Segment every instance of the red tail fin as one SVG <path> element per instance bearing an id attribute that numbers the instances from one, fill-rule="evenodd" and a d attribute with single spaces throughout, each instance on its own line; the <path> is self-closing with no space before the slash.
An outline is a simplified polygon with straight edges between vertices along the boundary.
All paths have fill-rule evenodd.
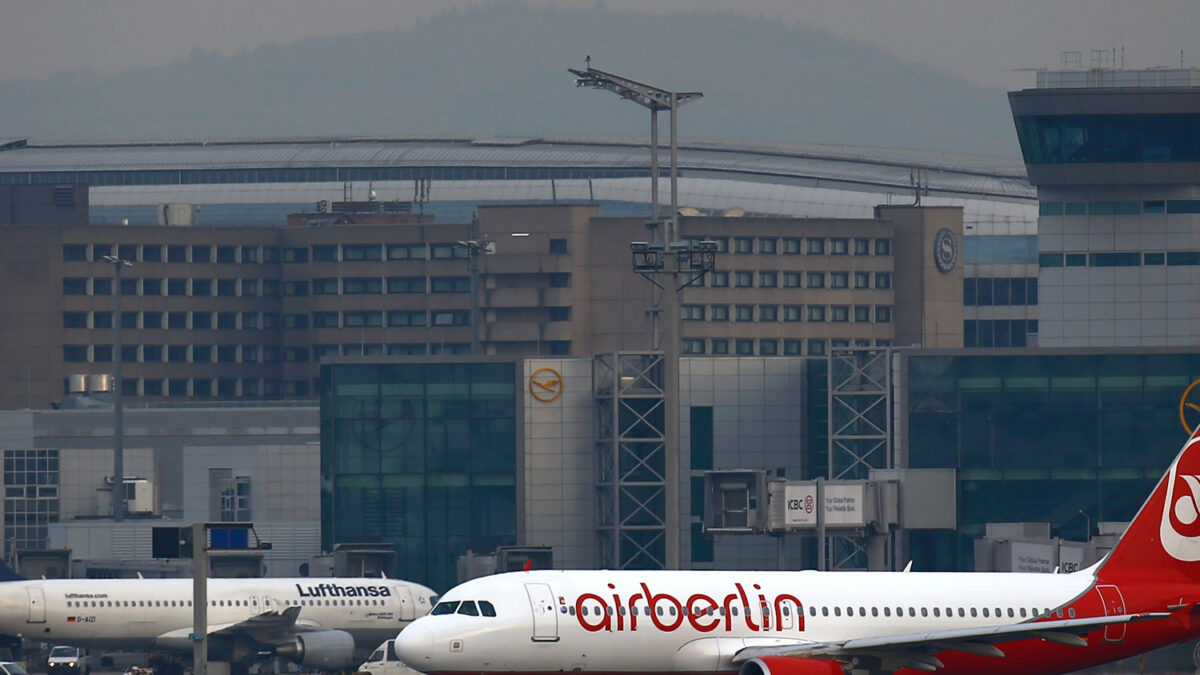
<path id="1" fill-rule="evenodd" d="M 1101 579 L 1112 582 L 1142 580 L 1171 581 L 1200 581 L 1200 428 L 1191 436 L 1106 560 L 1102 564 L 1098 574 Z"/>

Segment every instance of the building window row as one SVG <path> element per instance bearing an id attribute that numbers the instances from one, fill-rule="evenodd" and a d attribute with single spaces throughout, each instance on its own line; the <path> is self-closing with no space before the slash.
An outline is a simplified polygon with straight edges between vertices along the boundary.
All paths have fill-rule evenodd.
<path id="1" fill-rule="evenodd" d="M 277 263 L 281 261 L 283 249 L 279 247 L 250 245 L 233 246 L 154 244 L 90 244 L 71 243 L 62 245 L 62 259 L 68 262 L 108 262 L 105 257 L 114 256 L 129 262 L 144 263 L 215 263 L 226 264 Z"/>
<path id="2" fill-rule="evenodd" d="M 133 396 L 156 397 L 268 397 L 289 396 L 310 396 L 317 390 L 317 386 L 309 380 L 291 380 L 251 378 L 122 378 L 122 393 Z M 69 382 L 64 379 L 64 394 L 69 394 Z"/>
<path id="3" fill-rule="evenodd" d="M 398 356 L 411 355 L 470 354 L 470 343 L 449 343 L 445 342 L 429 343 L 378 343 L 356 342 L 343 344 L 318 344 L 313 347 L 313 361 L 318 362 L 324 358 L 343 356 L 377 356 L 381 355 Z"/>
<path id="4" fill-rule="evenodd" d="M 963 302 L 965 306 L 1036 306 L 1038 302 L 1038 281 L 1036 277 L 1016 278 L 964 278 Z"/>
<path id="5" fill-rule="evenodd" d="M 470 278 L 465 276 L 448 277 L 360 277 L 326 278 L 283 282 L 273 279 L 147 278 L 122 278 L 121 291 L 123 296 L 249 297 L 301 297 L 311 295 L 334 295 L 385 294 L 430 293 L 470 293 Z M 63 294 L 73 296 L 109 296 L 114 294 L 114 280 L 110 277 L 64 277 L 63 282 Z M 545 278 L 550 287 L 569 287 L 569 274 L 548 274 Z"/>
<path id="6" fill-rule="evenodd" d="M 681 306 L 681 320 L 688 321 L 735 322 L 800 322 L 827 322 L 890 323 L 892 319 L 892 307 L 883 305 L 729 305 L 725 304 L 703 305 L 690 304 Z"/>
<path id="7" fill-rule="evenodd" d="M 700 339 L 685 339 L 681 341 L 681 350 L 683 354 L 695 355 L 774 356 L 796 356 L 800 355 L 821 356 L 825 355 L 831 350 L 854 347 L 890 346 L 891 340 L 847 339 L 786 339 L 782 340 L 753 338 L 716 338 L 708 340 Z"/>
<path id="8" fill-rule="evenodd" d="M 715 243 L 719 253 L 776 255 L 774 254 L 841 255 L 891 255 L 891 239 L 886 238 L 814 237 L 738 237 L 717 236 L 707 237 L 688 238 L 692 242 L 710 241 Z"/>
<path id="9" fill-rule="evenodd" d="M 298 315 L 251 312 L 198 312 L 122 311 L 121 316 L 122 329 L 135 330 L 276 330 L 282 327 L 294 328 L 307 326 L 287 325 Z M 63 315 L 63 327 L 67 329 L 113 329 L 113 313 L 102 311 L 91 312 L 81 311 L 65 311 Z"/>
<path id="10" fill-rule="evenodd" d="M 964 320 L 964 347 L 1024 347 L 1029 345 L 1029 335 L 1036 335 L 1038 331 L 1038 321 L 1022 319 L 1010 320 L 980 320 Z"/>
<path id="11" fill-rule="evenodd" d="M 1127 200 L 1117 201 L 1106 200 L 1100 201 L 1052 202 L 1039 202 L 1039 216 L 1127 215 L 1154 214 L 1177 214 L 1181 215 L 1200 214 L 1200 200 Z"/>
<path id="12" fill-rule="evenodd" d="M 276 297 L 280 295 L 281 283 L 276 279 L 225 278 L 221 279 L 205 278 L 163 278 L 146 277 L 142 278 L 121 278 L 121 295 L 126 296 L 177 296 L 200 297 Z M 63 277 L 63 295 L 113 296 L 115 290 L 114 279 L 110 277 Z M 287 293 L 303 295 L 307 293 Z"/>
<path id="13" fill-rule="evenodd" d="M 470 312 L 466 310 L 435 310 L 348 311 L 342 312 L 331 311 L 325 312 L 312 312 L 311 317 L 311 326 L 315 328 L 346 328 L 387 327 L 464 326 L 470 324 Z M 299 328 L 307 328 L 309 324 L 293 326 Z"/>
<path id="14" fill-rule="evenodd" d="M 892 285 L 892 272 L 844 271 L 827 272 L 823 271 L 776 271 L 772 270 L 750 271 L 735 271 L 716 270 L 709 273 L 707 285 L 712 288 L 781 288 L 840 289 L 890 289 Z"/>
<path id="15" fill-rule="evenodd" d="M 1185 113 L 1024 115 L 1014 118 L 1025 164 L 1133 163 L 1200 162 L 1200 113 Z"/>
<path id="16" fill-rule="evenodd" d="M 1200 266 L 1200 251 L 1156 251 L 1145 252 L 1049 253 L 1040 253 L 1039 264 L 1041 268 L 1084 267 L 1127 267 L 1150 266 Z"/>
<path id="17" fill-rule="evenodd" d="M 307 354 L 309 348 L 283 348 L 272 345 L 201 345 L 121 344 L 121 361 L 127 363 L 255 363 L 306 362 L 310 360 Z M 70 363 L 108 363 L 114 360 L 114 349 L 112 344 L 64 344 L 63 349 L 63 361 Z"/>

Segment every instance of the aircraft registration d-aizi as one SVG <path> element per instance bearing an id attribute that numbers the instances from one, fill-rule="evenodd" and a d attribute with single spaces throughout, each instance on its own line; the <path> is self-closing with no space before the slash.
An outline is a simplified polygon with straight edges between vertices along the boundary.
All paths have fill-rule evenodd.
<path id="1" fill-rule="evenodd" d="M 447 592 L 429 615 L 408 626 L 394 641 L 398 656 L 415 669 L 434 675 L 469 673 L 545 674 L 554 673 L 655 674 L 826 675 L 936 672 L 950 674 L 1065 674 L 1200 636 L 1200 431 L 1191 437 L 1118 543 L 1105 559 L 1088 569 L 1068 574 L 992 573 L 682 571 L 544 571 L 511 573 L 469 581 Z"/>
<path id="2" fill-rule="evenodd" d="M 425 615 L 437 597 L 431 589 L 411 582 L 374 578 L 256 578 L 248 579 L 210 579 L 207 586 L 209 659 L 232 662 L 236 673 L 261 656 L 280 656 L 308 666 L 325 669 L 345 668 L 356 663 L 356 652 L 368 652 L 419 616 Z M 162 651 L 190 658 L 193 647 L 193 581 L 189 579 L 76 579 L 32 580 L 21 578 L 0 560 L 0 633 L 53 643 L 103 649 L 129 649 Z M 183 673 L 182 665 L 176 661 L 166 667 L 167 672 Z"/>

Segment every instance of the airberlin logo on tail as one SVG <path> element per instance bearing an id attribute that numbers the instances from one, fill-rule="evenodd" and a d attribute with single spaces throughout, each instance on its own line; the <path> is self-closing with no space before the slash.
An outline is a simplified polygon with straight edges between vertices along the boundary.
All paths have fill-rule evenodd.
<path id="1" fill-rule="evenodd" d="M 1189 474 L 1177 473 L 1182 460 L 1188 459 L 1191 448 L 1199 439 L 1194 439 L 1189 442 L 1184 451 L 1170 469 L 1167 480 L 1167 490 L 1160 527 L 1160 541 L 1166 553 L 1177 560 L 1185 562 L 1193 562 L 1200 561 L 1200 474 Z"/>

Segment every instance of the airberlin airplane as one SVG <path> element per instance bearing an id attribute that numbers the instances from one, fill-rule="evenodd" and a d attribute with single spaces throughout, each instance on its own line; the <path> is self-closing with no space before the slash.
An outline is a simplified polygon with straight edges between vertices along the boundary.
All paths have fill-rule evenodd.
<path id="1" fill-rule="evenodd" d="M 415 669 L 429 674 L 488 673 L 547 675 L 552 673 L 651 674 L 825 675 L 936 672 L 959 674 L 1063 674 L 1200 636 L 1200 431 L 1192 436 L 1112 552 L 1100 563 L 1073 574 L 861 572 L 611 571 L 547 571 L 510 573 L 468 581 L 445 594 L 430 614 L 407 627 L 395 640 L 396 654 Z"/>

